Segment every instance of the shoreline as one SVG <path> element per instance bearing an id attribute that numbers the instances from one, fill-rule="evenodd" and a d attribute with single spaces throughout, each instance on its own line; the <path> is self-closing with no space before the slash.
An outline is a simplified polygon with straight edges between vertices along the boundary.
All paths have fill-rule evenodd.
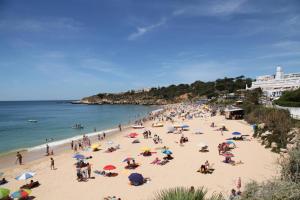
<path id="1" fill-rule="evenodd" d="M 46 145 L 48 144 L 51 150 L 53 150 L 56 156 L 62 153 L 67 150 L 72 140 L 75 142 L 81 140 L 83 136 L 84 135 L 88 136 L 92 142 L 98 142 L 96 141 L 101 142 L 97 140 L 97 136 L 102 134 L 105 133 L 107 138 L 118 133 L 120 133 L 126 130 L 130 129 L 132 124 L 128 123 L 123 126 L 122 127 L 122 131 L 120 132 L 118 127 L 113 127 L 109 129 L 78 135 L 64 139 L 47 143 L 42 144 L 31 147 L 26 148 L 22 148 L 14 150 L 8 152 L 0 153 L 0 169 L 5 169 L 12 166 L 16 166 L 14 162 L 16 153 L 19 152 L 24 156 L 25 155 L 26 157 L 25 162 L 30 162 L 47 157 L 45 154 Z M 154 113 L 157 111 L 161 111 L 161 105 L 160 108 L 157 108 L 153 110 L 144 116 L 141 117 L 136 119 L 136 121 L 144 119 L 148 117 L 149 117 L 150 113 Z M 147 123 L 150 120 L 146 120 Z M 5 164 L 2 163 L 7 163 Z"/>

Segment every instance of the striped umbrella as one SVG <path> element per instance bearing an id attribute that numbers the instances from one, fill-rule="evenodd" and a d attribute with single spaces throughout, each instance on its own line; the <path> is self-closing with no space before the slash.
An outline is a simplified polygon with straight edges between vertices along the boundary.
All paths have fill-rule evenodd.
<path id="1" fill-rule="evenodd" d="M 34 172 L 26 172 L 20 175 L 15 178 L 17 180 L 26 180 L 33 177 L 35 174 Z"/>
<path id="2" fill-rule="evenodd" d="M 0 199 L 2 199 L 3 197 L 3 199 L 9 196 L 10 192 L 10 190 L 5 188 L 0 188 Z"/>
<path id="3" fill-rule="evenodd" d="M 28 197 L 31 192 L 31 190 L 27 189 L 21 189 L 11 194 L 11 197 L 19 199 L 21 198 L 25 198 Z"/>

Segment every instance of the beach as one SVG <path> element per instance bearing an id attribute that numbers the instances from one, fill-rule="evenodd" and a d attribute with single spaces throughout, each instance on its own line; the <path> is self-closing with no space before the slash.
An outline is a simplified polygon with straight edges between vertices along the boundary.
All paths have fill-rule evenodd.
<path id="1" fill-rule="evenodd" d="M 127 200 L 147 200 L 153 198 L 155 194 L 161 190 L 178 186 L 189 187 L 206 187 L 210 193 L 220 193 L 229 194 L 231 189 L 236 188 L 236 180 L 240 177 L 242 181 L 241 187 L 243 188 L 245 183 L 254 180 L 260 182 L 278 176 L 279 170 L 277 164 L 278 155 L 265 148 L 255 139 L 251 137 L 253 133 L 252 127 L 243 120 L 227 120 L 221 115 L 212 116 L 203 114 L 203 116 L 190 119 L 175 118 L 176 123 L 184 124 L 189 126 L 189 130 L 185 131 L 180 134 L 167 133 L 166 127 L 174 125 L 171 121 L 161 121 L 164 127 L 152 127 L 153 121 L 144 122 L 145 129 L 150 130 L 152 137 L 145 140 L 141 130 L 131 128 L 111 134 L 101 141 L 100 151 L 78 151 L 85 156 L 92 156 L 92 159 L 85 160 L 92 165 L 92 170 L 102 170 L 105 165 L 113 165 L 117 168 L 113 171 L 119 174 L 115 177 L 106 177 L 92 172 L 92 178 L 82 182 L 76 181 L 76 172 L 74 152 L 68 143 L 63 150 L 53 156 L 57 170 L 50 170 L 50 156 L 44 156 L 43 158 L 27 162 L 23 165 L 15 165 L 2 169 L 4 176 L 9 182 L 3 186 L 13 191 L 17 190 L 28 181 L 19 181 L 14 178 L 27 170 L 37 173 L 32 180 L 38 180 L 41 185 L 33 189 L 31 195 L 39 199 L 47 200 L 58 199 L 102 199 L 108 196 L 115 196 Z M 242 162 L 244 164 L 233 165 L 223 162 L 224 156 L 218 154 L 218 145 L 231 137 L 231 132 L 240 132 L 244 135 L 248 135 L 246 141 L 235 141 L 236 147 L 231 151 L 234 155 L 233 160 Z M 160 151 L 165 146 L 172 151 L 174 159 L 164 165 L 149 164 L 157 157 L 162 159 L 165 155 Z M 133 172 L 137 172 L 151 180 L 140 186 L 133 186 L 129 184 L 128 176 Z M 215 170 L 210 174 L 203 174 L 196 171 L 208 160 Z M 133 157 L 140 166 L 133 170 L 124 169 L 127 163 L 122 161 L 128 157 Z M 120 149 L 110 153 L 104 152 L 108 147 L 107 141 L 112 141 L 114 145 L 120 145 Z M 151 148 L 152 155 L 144 158 L 141 154 L 143 146 Z M 202 142 L 208 145 L 209 152 L 199 152 L 198 144 Z M 132 144 L 133 138 L 125 137 L 132 132 L 140 134 L 134 139 L 139 139 L 140 143 Z M 162 143 L 154 144 L 153 138 L 156 133 L 162 139 Z M 178 144 L 182 134 L 189 139 L 182 145 Z M 224 125 L 229 130 L 222 133 L 216 129 Z M 200 129 L 203 134 L 195 134 L 195 129 Z M 210 126 L 213 121 L 217 127 Z M 198 110 L 202 111 L 199 106 Z"/>

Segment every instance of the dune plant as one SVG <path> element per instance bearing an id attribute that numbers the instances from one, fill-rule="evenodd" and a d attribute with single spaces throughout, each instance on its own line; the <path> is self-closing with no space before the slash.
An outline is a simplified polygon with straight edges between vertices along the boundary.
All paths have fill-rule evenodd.
<path id="1" fill-rule="evenodd" d="M 174 188 L 163 190 L 157 193 L 154 199 L 155 200 L 222 200 L 226 199 L 221 195 L 223 194 L 214 194 L 208 197 L 207 192 L 207 190 L 203 187 L 198 188 L 193 191 L 192 191 L 188 188 L 181 187 L 178 187 Z"/>

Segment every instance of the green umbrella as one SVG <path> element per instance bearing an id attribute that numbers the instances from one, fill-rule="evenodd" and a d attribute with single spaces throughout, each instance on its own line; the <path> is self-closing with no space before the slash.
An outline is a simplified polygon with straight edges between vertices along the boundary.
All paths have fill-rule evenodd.
<path id="1" fill-rule="evenodd" d="M 0 199 L 8 197 L 10 193 L 10 190 L 5 188 L 0 188 Z"/>

